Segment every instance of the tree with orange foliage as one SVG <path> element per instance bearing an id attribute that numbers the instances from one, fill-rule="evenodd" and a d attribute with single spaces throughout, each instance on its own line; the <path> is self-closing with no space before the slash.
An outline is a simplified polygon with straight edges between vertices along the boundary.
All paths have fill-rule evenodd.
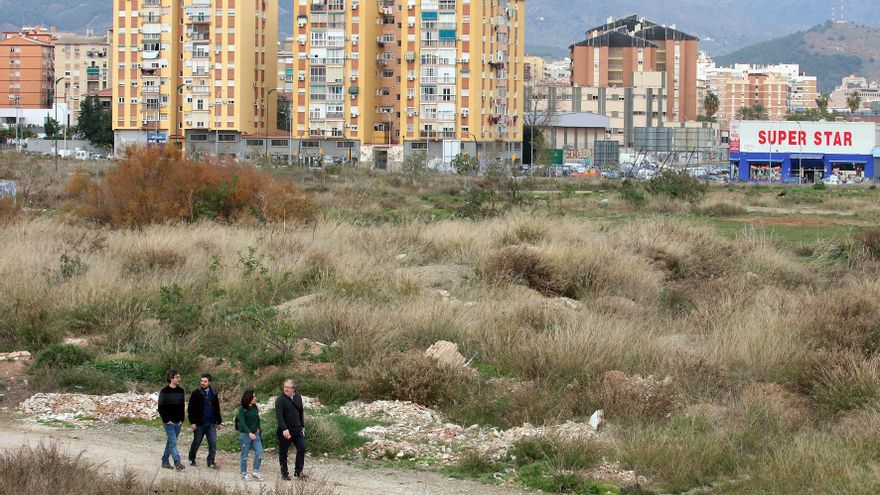
<path id="1" fill-rule="evenodd" d="M 228 221 L 244 216 L 254 217 L 267 221 L 305 221 L 314 214 L 314 206 L 310 197 L 300 192 L 292 182 L 278 180 L 252 167 L 214 159 L 199 163 L 185 158 L 180 151 L 171 147 L 134 147 L 126 150 L 125 158 L 101 180 L 96 181 L 83 173 L 77 173 L 68 185 L 68 191 L 74 211 L 81 216 L 116 226 L 141 226 L 170 221 L 193 221 L 203 218 Z"/>

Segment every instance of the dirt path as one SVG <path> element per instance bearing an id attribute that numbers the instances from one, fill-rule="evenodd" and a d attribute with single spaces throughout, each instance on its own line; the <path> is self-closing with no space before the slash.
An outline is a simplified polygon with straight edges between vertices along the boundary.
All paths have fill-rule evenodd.
<path id="1" fill-rule="evenodd" d="M 20 421 L 4 421 L 0 426 L 0 451 L 12 450 L 24 446 L 55 445 L 70 455 L 82 454 L 88 460 L 99 465 L 101 470 L 109 474 L 119 474 L 126 468 L 132 470 L 144 480 L 171 479 L 185 478 L 191 481 L 204 480 L 220 483 L 243 492 L 257 493 L 280 481 L 276 456 L 269 451 L 264 458 L 262 472 L 267 481 L 263 483 L 242 482 L 238 473 L 238 454 L 218 453 L 219 472 L 204 467 L 188 468 L 182 474 L 159 468 L 161 454 L 164 447 L 164 434 L 151 428 L 140 426 L 110 425 L 90 429 L 76 430 L 57 429 Z M 452 479 L 437 473 L 381 468 L 365 468 L 349 465 L 341 461 L 307 458 L 305 472 L 317 484 L 323 481 L 339 494 L 368 495 L 378 494 L 399 495 L 455 495 L 459 494 L 492 495 L 510 495 L 527 493 L 517 489 L 487 485 L 469 481 Z M 181 436 L 181 448 L 185 459 L 190 437 L 185 431 Z M 204 443 L 199 453 L 202 467 L 207 448 Z"/>

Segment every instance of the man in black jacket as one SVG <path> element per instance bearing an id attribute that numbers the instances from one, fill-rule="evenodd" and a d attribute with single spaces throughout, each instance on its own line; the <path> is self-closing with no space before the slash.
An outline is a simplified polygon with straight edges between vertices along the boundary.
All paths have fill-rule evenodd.
<path id="1" fill-rule="evenodd" d="M 168 469 L 184 470 L 177 446 L 177 442 L 181 429 L 181 424 L 185 417 L 185 393 L 179 385 L 181 380 L 181 376 L 177 369 L 170 369 L 166 375 L 168 385 L 160 391 L 158 398 L 158 412 L 162 420 L 166 438 L 166 446 L 162 458 L 162 467 Z M 174 466 L 169 463 L 169 457 L 173 458 Z"/>
<path id="2" fill-rule="evenodd" d="M 212 387 L 213 379 L 209 373 L 203 373 L 200 379 L 200 386 L 192 392 L 189 401 L 188 411 L 189 419 L 194 435 L 188 456 L 191 466 L 196 466 L 197 452 L 203 439 L 207 436 L 209 450 L 207 458 L 207 466 L 214 469 L 218 469 L 215 459 L 217 434 L 221 427 L 222 420 L 218 395 Z"/>
<path id="3" fill-rule="evenodd" d="M 288 451 L 292 443 L 297 448 L 294 472 L 295 477 L 303 477 L 302 471 L 304 466 L 305 444 L 304 416 L 302 398 L 296 391 L 295 382 L 291 379 L 284 381 L 283 394 L 278 396 L 275 402 L 275 412 L 278 426 L 276 431 L 279 445 L 279 459 L 282 479 L 286 481 L 291 480 L 288 468 Z"/>

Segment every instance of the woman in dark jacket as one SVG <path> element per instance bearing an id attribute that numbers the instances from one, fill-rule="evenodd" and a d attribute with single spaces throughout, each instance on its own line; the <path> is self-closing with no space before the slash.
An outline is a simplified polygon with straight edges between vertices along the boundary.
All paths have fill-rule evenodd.
<path id="1" fill-rule="evenodd" d="M 247 390 L 242 394 L 241 405 L 237 412 L 235 422 L 240 435 L 241 452 L 240 457 L 240 470 L 243 480 L 254 480 L 261 481 L 262 477 L 259 472 L 263 454 L 263 450 L 260 433 L 261 433 L 260 421 L 256 397 L 253 390 Z M 249 475 L 247 471 L 247 464 L 248 456 L 250 448 L 254 448 L 255 456 L 253 466 L 253 472 Z"/>

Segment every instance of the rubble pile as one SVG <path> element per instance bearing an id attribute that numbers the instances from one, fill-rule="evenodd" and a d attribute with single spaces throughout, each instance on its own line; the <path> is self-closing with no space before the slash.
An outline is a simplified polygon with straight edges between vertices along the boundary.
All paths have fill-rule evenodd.
<path id="1" fill-rule="evenodd" d="M 86 395 L 88 394 L 38 393 L 20 404 L 20 410 L 38 420 L 49 420 L 72 421 L 88 419 L 106 422 L 116 421 L 122 418 L 153 419 L 158 416 L 157 409 L 158 394 L 121 393 L 106 396 Z"/>
<path id="2" fill-rule="evenodd" d="M 475 451 L 496 460 L 504 458 L 515 442 L 530 436 L 555 435 L 570 439 L 588 438 L 597 435 L 595 429 L 588 424 L 569 421 L 559 425 L 544 427 L 536 427 L 529 424 L 503 431 L 474 425 L 466 427 L 447 422 L 441 413 L 408 401 L 377 401 L 370 403 L 357 403 L 341 407 L 339 413 L 355 418 L 379 421 L 383 426 L 375 426 L 364 429 L 359 434 L 371 440 L 359 450 L 363 456 L 373 459 L 390 459 L 411 458 L 443 464 L 454 464 L 465 451 Z"/>
<path id="3" fill-rule="evenodd" d="M 27 351 L 14 351 L 16 352 L 0 353 L 0 362 L 7 361 L 28 361 L 32 359 L 31 353 Z"/>

